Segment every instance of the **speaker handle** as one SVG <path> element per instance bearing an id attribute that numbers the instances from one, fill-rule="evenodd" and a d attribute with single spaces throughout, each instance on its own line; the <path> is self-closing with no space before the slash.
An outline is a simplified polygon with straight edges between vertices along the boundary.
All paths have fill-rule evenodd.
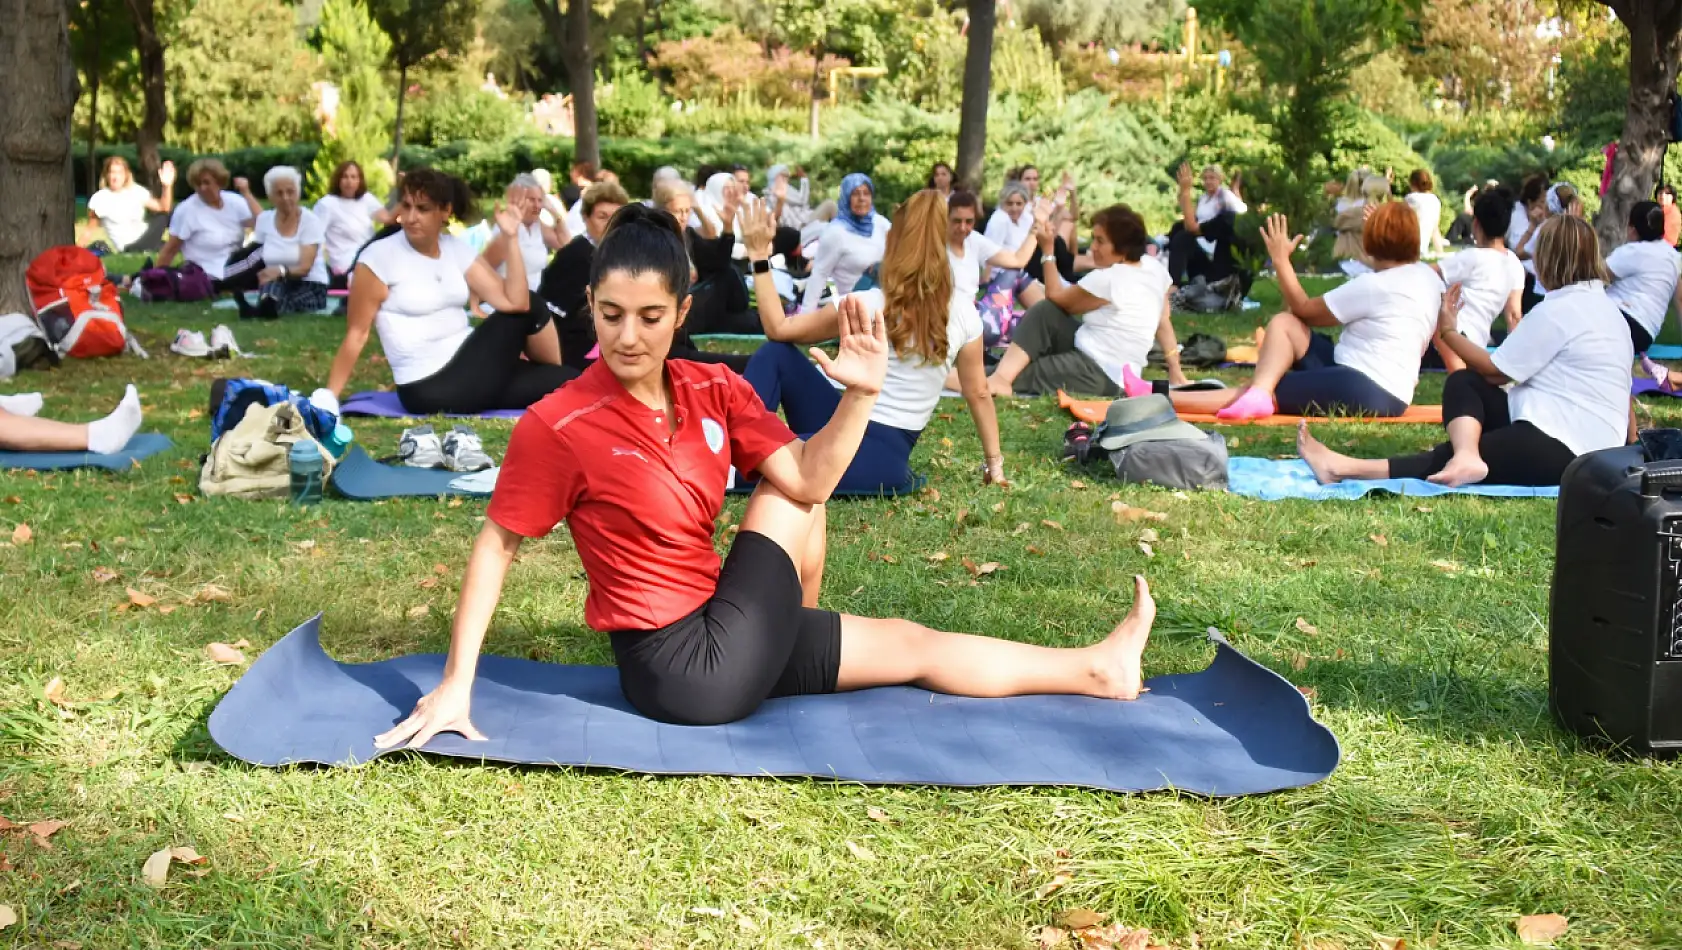
<path id="1" fill-rule="evenodd" d="M 1658 497 L 1668 491 L 1682 491 L 1682 460 L 1660 461 L 1643 466 L 1640 487 L 1640 495 L 1648 497 Z"/>

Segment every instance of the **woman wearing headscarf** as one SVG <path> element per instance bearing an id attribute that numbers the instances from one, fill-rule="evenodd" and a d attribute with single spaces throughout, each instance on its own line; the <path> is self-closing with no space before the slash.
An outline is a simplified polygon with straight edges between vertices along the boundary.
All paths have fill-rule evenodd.
<path id="1" fill-rule="evenodd" d="M 844 177 L 840 188 L 840 198 L 835 217 L 824 229 L 818 241 L 813 267 L 804 292 L 802 309 L 809 310 L 817 307 L 832 280 L 838 294 L 851 293 L 866 270 L 883 260 L 890 222 L 874 211 L 874 184 L 868 175 L 856 172 Z"/>
<path id="2" fill-rule="evenodd" d="M 739 185 L 734 175 L 729 172 L 721 171 L 711 175 L 706 179 L 704 188 L 696 195 L 694 212 L 701 217 L 700 231 L 704 237 L 712 238 L 724 233 L 734 233 L 734 221 L 726 219 L 726 214 L 733 214 L 740 197 Z"/>

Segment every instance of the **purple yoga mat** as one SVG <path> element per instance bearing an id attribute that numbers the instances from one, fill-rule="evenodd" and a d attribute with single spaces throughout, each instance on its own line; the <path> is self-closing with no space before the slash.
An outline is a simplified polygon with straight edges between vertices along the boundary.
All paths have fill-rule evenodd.
<path id="1" fill-rule="evenodd" d="M 421 418 L 421 415 L 405 410 L 396 392 L 370 391 L 353 394 L 341 403 L 342 414 L 348 416 L 367 416 L 391 418 Z M 518 418 L 524 414 L 524 409 L 503 409 L 470 414 L 447 413 L 442 415 L 453 418 Z"/>
<path id="2" fill-rule="evenodd" d="M 1635 377 L 1631 389 L 1632 395 L 1655 395 L 1676 398 L 1682 398 L 1682 393 L 1664 391 L 1655 380 L 1643 377 Z"/>

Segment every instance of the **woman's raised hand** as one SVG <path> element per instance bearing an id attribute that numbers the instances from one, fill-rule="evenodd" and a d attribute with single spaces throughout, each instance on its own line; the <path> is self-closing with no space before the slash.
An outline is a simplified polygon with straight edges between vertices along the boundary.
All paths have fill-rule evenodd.
<path id="1" fill-rule="evenodd" d="M 1458 323 L 1462 302 L 1462 286 L 1459 282 L 1450 286 L 1443 296 L 1440 305 L 1436 330 L 1440 334 L 1458 331 Z"/>
<path id="2" fill-rule="evenodd" d="M 383 751 L 406 743 L 412 748 L 421 749 L 435 736 L 442 732 L 456 732 L 471 740 L 483 741 L 487 738 L 473 726 L 469 718 L 471 690 L 471 682 L 464 683 L 447 680 L 419 700 L 412 714 L 390 730 L 374 738 L 376 749 Z"/>
<path id="3" fill-rule="evenodd" d="M 759 202 L 750 205 L 741 215 L 740 237 L 750 260 L 763 260 L 770 258 L 776 227 L 776 221 L 767 203 Z"/>
<path id="4" fill-rule="evenodd" d="M 239 194 L 247 196 L 251 195 L 250 188 L 250 183 L 248 179 L 244 177 L 237 177 L 232 180 L 232 184 L 234 188 Z"/>
<path id="5" fill-rule="evenodd" d="M 821 348 L 813 347 L 809 352 L 827 376 L 850 391 L 872 395 L 880 393 L 886 374 L 889 349 L 885 316 L 871 309 L 858 294 L 843 297 L 838 307 L 840 345 L 837 357 L 831 359 Z"/>
<path id="6" fill-rule="evenodd" d="M 173 161 L 165 161 L 159 166 L 158 173 L 159 182 L 166 188 L 173 186 L 176 180 L 176 169 Z"/>
<path id="7" fill-rule="evenodd" d="M 1192 169 L 1189 162 L 1183 162 L 1178 170 L 1176 178 L 1178 186 L 1182 192 L 1188 192 L 1192 189 L 1194 182 L 1194 177 Z"/>
<path id="8" fill-rule="evenodd" d="M 514 208 L 498 203 L 493 209 L 493 218 L 501 235 L 505 237 L 515 237 L 521 224 L 521 216 Z"/>
<path id="9" fill-rule="evenodd" d="M 1056 208 L 1056 203 L 1049 199 L 1041 197 L 1035 200 L 1032 211 L 1033 219 L 1037 227 L 1051 221 Z"/>
<path id="10" fill-rule="evenodd" d="M 1304 239 L 1301 235 L 1292 236 L 1285 214 L 1272 214 L 1261 228 L 1261 235 L 1270 257 L 1276 262 L 1288 259 Z"/>

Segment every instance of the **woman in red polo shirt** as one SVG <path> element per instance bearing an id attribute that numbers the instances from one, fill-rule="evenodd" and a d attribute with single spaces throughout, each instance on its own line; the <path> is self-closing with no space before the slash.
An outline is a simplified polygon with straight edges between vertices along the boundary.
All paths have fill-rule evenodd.
<path id="1" fill-rule="evenodd" d="M 375 740 L 381 749 L 407 742 L 418 748 L 442 730 L 482 739 L 469 720 L 470 693 L 478 656 L 508 570 L 523 539 L 544 536 L 566 519 L 589 580 L 585 622 L 610 635 L 627 700 L 650 718 L 682 724 L 718 724 L 744 718 L 770 697 L 912 683 L 940 692 L 985 697 L 1058 693 L 1133 700 L 1141 689 L 1141 658 L 1156 611 L 1144 580 L 1137 577 L 1134 609 L 1106 639 L 1085 648 L 1055 649 L 929 629 L 910 621 L 861 618 L 815 609 L 824 560 L 824 504 L 857 451 L 887 371 L 886 326 L 855 300 L 840 311 L 840 355 L 811 354 L 844 392 L 829 424 L 803 442 L 761 403 L 751 385 L 725 367 L 665 358 L 687 314 L 689 266 L 677 221 L 663 211 L 632 204 L 619 211 L 593 256 L 590 297 L 602 357 L 574 381 L 533 405 L 517 425 L 482 529 L 465 572 L 444 678 L 407 719 Z M 762 474 L 722 566 L 712 538 L 731 467 Z"/>

